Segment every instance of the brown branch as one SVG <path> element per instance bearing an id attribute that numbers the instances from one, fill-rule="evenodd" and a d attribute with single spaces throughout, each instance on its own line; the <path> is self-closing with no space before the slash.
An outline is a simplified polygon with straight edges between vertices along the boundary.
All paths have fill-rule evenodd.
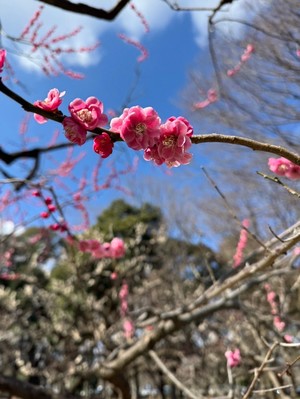
<path id="1" fill-rule="evenodd" d="M 116 18 L 116 17 L 131 0 L 121 0 L 109 11 L 101 9 L 96 8 L 83 3 L 73 3 L 67 0 L 38 0 L 41 2 L 61 9 L 79 14 L 91 16 L 100 19 L 111 21 Z"/>
<path id="2" fill-rule="evenodd" d="M 1 77 L 0 80 L 0 91 L 8 97 L 19 104 L 25 111 L 38 114 L 50 120 L 60 123 L 62 123 L 66 116 L 60 111 L 55 112 L 47 111 L 35 106 L 13 91 L 3 84 Z M 122 141 L 119 134 L 113 132 L 104 128 L 97 128 L 89 131 L 96 134 L 100 134 L 104 132 L 108 133 L 114 142 L 118 141 Z"/>
<path id="3" fill-rule="evenodd" d="M 255 370 L 255 374 L 253 379 L 245 394 L 242 399 L 248 399 L 252 393 L 253 390 L 256 383 L 256 382 L 260 376 L 265 366 L 269 360 L 272 354 L 275 349 L 279 344 L 278 342 L 275 342 L 269 349 L 264 359 L 259 368 Z"/>
<path id="4" fill-rule="evenodd" d="M 295 190 L 292 188 L 283 183 L 277 176 L 270 176 L 261 172 L 257 171 L 256 173 L 264 178 L 280 185 L 291 194 L 299 198 L 300 198 L 300 193 Z"/>
<path id="5" fill-rule="evenodd" d="M 214 133 L 206 134 L 191 136 L 191 140 L 193 144 L 208 143 L 216 142 L 237 145 L 247 147 L 255 151 L 260 151 L 274 154 L 285 158 L 298 165 L 300 165 L 300 154 L 294 153 L 283 147 L 262 142 L 247 138 L 236 136 L 230 136 Z M 25 111 L 35 113 L 57 122 L 61 124 L 65 116 L 60 111 L 56 112 L 49 112 L 35 106 L 27 101 L 4 85 L 0 78 L 0 92 L 3 92 L 7 96 L 22 106 Z M 103 128 L 97 128 L 92 131 L 92 133 L 99 134 L 106 132 L 109 134 L 113 142 L 122 141 L 122 140 L 119 134 Z"/>
<path id="6" fill-rule="evenodd" d="M 18 380 L 18 379 L 10 377 L 0 376 L 0 391 L 8 393 L 19 398 L 26 399 L 78 399 L 80 397 L 69 394 L 65 394 L 62 396 L 61 394 L 57 395 L 51 392 L 44 388 L 36 386 L 27 382 Z"/>
<path id="7" fill-rule="evenodd" d="M 177 11 L 214 11 L 214 8 L 210 7 L 185 7 L 179 6 L 177 2 L 172 2 L 169 0 L 163 0 L 172 10 Z"/>
<path id="8" fill-rule="evenodd" d="M 247 147 L 254 151 L 258 151 L 270 153 L 283 157 L 300 166 L 300 154 L 294 153 L 283 147 L 275 145 L 257 141 L 252 139 L 236 136 L 229 136 L 216 133 L 211 134 L 205 134 L 192 136 L 191 140 L 193 144 L 208 143 L 216 142 L 237 145 Z"/>
<path id="9" fill-rule="evenodd" d="M 213 21 L 212 21 L 214 17 L 218 12 L 219 11 L 220 11 L 223 6 L 227 4 L 232 4 L 234 0 L 221 0 L 217 7 L 215 8 L 214 9 L 212 14 L 209 18 L 209 24 L 212 25 Z"/>
<path id="10" fill-rule="evenodd" d="M 166 375 L 168 379 L 176 385 L 188 398 L 195 399 L 201 399 L 202 397 L 203 396 L 196 395 L 191 392 L 185 385 L 180 382 L 177 378 L 166 366 L 156 353 L 155 351 L 151 350 L 150 349 L 149 354 L 149 355 L 154 361 L 162 372 Z"/>
<path id="11" fill-rule="evenodd" d="M 104 362 L 99 369 L 99 375 L 104 379 L 109 380 L 121 370 L 122 370 L 138 357 L 143 355 L 150 350 L 161 340 L 167 336 L 181 329 L 192 322 L 199 322 L 213 313 L 222 309 L 234 307 L 233 299 L 248 288 L 251 284 L 245 283 L 248 279 L 274 264 L 277 259 L 300 241 L 300 233 L 287 243 L 280 243 L 273 252 L 256 263 L 243 269 L 234 276 L 226 280 L 221 284 L 217 284 L 207 291 L 192 304 L 179 312 L 175 313 L 172 318 L 165 320 L 160 320 L 156 328 L 152 331 L 147 333 L 129 347 L 119 352 L 116 358 L 108 362 Z M 235 290 L 229 291 L 228 290 L 235 287 Z"/>

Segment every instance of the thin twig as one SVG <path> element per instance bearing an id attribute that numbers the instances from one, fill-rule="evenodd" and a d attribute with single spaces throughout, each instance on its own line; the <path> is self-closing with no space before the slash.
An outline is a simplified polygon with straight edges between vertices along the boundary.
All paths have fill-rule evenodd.
<path id="1" fill-rule="evenodd" d="M 248 399 L 252 393 L 255 385 L 263 370 L 266 364 L 268 363 L 269 359 L 271 356 L 276 347 L 280 345 L 279 344 L 278 342 L 275 342 L 269 349 L 262 363 L 259 368 L 255 370 L 255 374 L 253 379 L 245 394 L 242 399 Z"/>
<path id="2" fill-rule="evenodd" d="M 285 158 L 298 165 L 300 165 L 300 156 L 298 153 L 294 153 L 283 147 L 267 143 L 257 141 L 252 139 L 236 136 L 225 135 L 216 133 L 209 134 L 204 134 L 192 136 L 191 140 L 193 144 L 210 143 L 214 142 L 230 144 L 242 146 L 247 147 L 255 151 L 260 151 L 274 154 Z"/>
<path id="3" fill-rule="evenodd" d="M 284 183 L 276 176 L 270 176 L 264 173 L 257 171 L 256 173 L 264 178 L 269 180 L 280 185 L 285 189 L 291 194 L 298 197 L 300 200 L 300 193 L 295 190 L 292 188 L 288 186 Z"/>
<path id="4" fill-rule="evenodd" d="M 154 361 L 160 369 L 169 379 L 172 382 L 189 398 L 194 399 L 200 399 L 203 397 L 201 396 L 197 396 L 192 393 L 185 385 L 180 382 L 177 378 L 167 367 L 162 361 L 156 353 L 155 351 L 151 350 L 149 352 L 150 357 L 151 357 Z"/>
<path id="5" fill-rule="evenodd" d="M 288 388 L 290 388 L 293 386 L 290 384 L 286 385 L 270 388 L 268 389 L 257 390 L 253 390 L 252 393 L 263 394 L 269 392 L 280 390 Z"/>
<path id="6" fill-rule="evenodd" d="M 267 251 L 270 251 L 266 245 L 253 233 L 245 226 L 243 225 L 242 224 L 227 200 L 226 196 L 223 193 L 219 188 L 215 182 L 208 173 L 206 169 L 204 167 L 200 168 L 202 169 L 205 175 L 211 184 L 213 186 L 224 202 L 230 214 L 234 220 L 238 223 L 239 227 L 245 230 L 259 245 Z"/>

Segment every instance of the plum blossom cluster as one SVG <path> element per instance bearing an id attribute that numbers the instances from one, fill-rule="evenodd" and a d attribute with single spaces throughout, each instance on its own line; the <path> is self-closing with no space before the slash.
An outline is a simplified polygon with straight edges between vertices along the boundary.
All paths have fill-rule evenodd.
<path id="1" fill-rule="evenodd" d="M 269 158 L 268 163 L 269 169 L 274 173 L 280 176 L 282 176 L 292 180 L 295 180 L 300 179 L 300 166 L 297 165 L 285 158 L 281 157 L 282 158 Z"/>
<path id="2" fill-rule="evenodd" d="M 129 288 L 127 282 L 124 280 L 121 287 L 119 294 L 120 304 L 120 312 L 121 316 L 123 319 L 123 329 L 126 339 L 130 339 L 133 337 L 135 330 L 134 325 L 132 321 L 128 315 L 128 302 Z"/>
<path id="3" fill-rule="evenodd" d="M 191 137 L 193 134 L 193 129 L 188 120 L 181 116 L 168 118 L 165 123 L 161 123 L 161 119 L 156 111 L 151 107 L 146 107 L 134 106 L 130 108 L 125 108 L 121 116 L 112 118 L 110 123 L 111 133 L 119 134 L 121 139 L 131 148 L 137 151 L 144 150 L 144 160 L 152 161 L 157 165 L 165 164 L 169 167 L 176 167 L 190 163 L 192 158 L 192 154 L 188 152 L 192 144 Z M 90 97 L 85 100 L 77 98 L 70 103 L 68 107 L 71 116 L 64 117 L 62 123 L 65 131 L 65 135 L 68 140 L 75 144 L 82 145 L 86 142 L 87 136 L 87 131 L 93 131 L 106 125 L 108 121 L 107 117 L 103 112 L 103 103 L 95 97 Z M 60 93 L 57 89 L 53 89 L 48 92 L 47 97 L 43 100 L 36 101 L 34 105 L 48 112 L 61 113 L 58 109 L 62 102 L 62 98 L 65 92 Z M 114 145 L 109 132 L 103 132 L 94 139 L 93 150 L 103 158 L 106 158 L 112 153 Z M 39 115 L 35 115 L 35 118 L 38 123 L 45 123 L 47 119 Z"/>
<path id="4" fill-rule="evenodd" d="M 110 243 L 106 242 L 101 244 L 100 241 L 96 239 L 92 239 L 80 240 L 77 244 L 79 250 L 85 253 L 89 253 L 94 257 L 98 259 L 107 258 L 119 259 L 125 255 L 126 250 L 124 242 L 121 238 L 115 237 Z"/>
<path id="5" fill-rule="evenodd" d="M 14 248 L 10 248 L 3 253 L 0 253 L 1 259 L 3 263 L 1 266 L 0 275 L 0 279 L 5 280 L 15 280 L 19 278 L 20 276 L 12 270 L 13 266 L 13 257 L 15 250 Z"/>
<path id="6" fill-rule="evenodd" d="M 34 13 L 19 36 L 12 39 L 16 41 L 26 41 L 29 52 L 29 59 L 33 59 L 33 54 L 37 53 L 35 60 L 40 66 L 43 72 L 47 75 L 51 75 L 56 76 L 61 73 L 65 74 L 67 76 L 76 79 L 84 78 L 82 74 L 66 69 L 61 60 L 61 55 L 79 53 L 89 53 L 98 47 L 100 43 L 96 43 L 90 46 L 84 46 L 77 48 L 72 46 L 72 44 L 68 46 L 66 42 L 70 41 L 80 33 L 82 29 L 81 27 L 76 27 L 75 29 L 64 34 L 55 34 L 58 26 L 54 25 L 44 33 L 42 31 L 44 23 L 41 19 L 42 13 L 45 8 L 42 4 Z"/>
<path id="7" fill-rule="evenodd" d="M 210 88 L 207 93 L 207 96 L 205 100 L 199 102 L 195 102 L 192 106 L 196 109 L 200 109 L 204 108 L 218 100 L 218 94 L 215 88 Z"/>
<path id="8" fill-rule="evenodd" d="M 230 368 L 238 367 L 241 362 L 241 357 L 240 350 L 237 348 L 233 350 L 228 350 L 225 352 L 225 356 L 227 360 L 227 366 Z"/>
<path id="9" fill-rule="evenodd" d="M 163 124 L 161 124 L 161 119 L 155 110 L 151 107 L 143 108 L 139 106 L 134 106 L 130 108 L 125 108 L 121 116 L 112 119 L 110 125 L 112 131 L 119 133 L 121 137 L 129 147 L 137 151 L 144 150 L 144 159 L 148 161 L 152 161 L 157 165 L 165 164 L 169 167 L 176 167 L 180 165 L 184 165 L 190 163 L 193 154 L 187 153 L 191 146 L 191 137 L 193 133 L 193 129 L 189 122 L 183 117 L 171 117 Z"/>
<path id="10" fill-rule="evenodd" d="M 277 301 L 277 296 L 275 292 L 271 288 L 270 284 L 265 284 L 265 289 L 267 293 L 267 300 L 270 305 L 271 309 L 271 312 L 273 316 L 273 323 L 275 328 L 280 332 L 284 330 L 286 325 L 284 321 L 280 318 L 279 313 L 279 309 Z"/>
<path id="11" fill-rule="evenodd" d="M 250 224 L 250 220 L 248 219 L 244 219 L 242 223 L 242 229 L 241 229 L 239 241 L 237 246 L 236 251 L 233 257 L 234 262 L 233 264 L 233 268 L 237 267 L 242 263 L 244 251 L 246 247 L 248 239 L 248 233 L 247 229 L 249 228 Z"/>
<path id="12" fill-rule="evenodd" d="M 230 77 L 234 76 L 237 72 L 239 72 L 243 64 L 247 62 L 248 61 L 255 50 L 255 48 L 253 44 L 248 44 L 245 49 L 242 55 L 241 56 L 240 60 L 237 65 L 234 66 L 234 68 L 228 70 L 227 72 L 227 76 Z"/>
<path id="13" fill-rule="evenodd" d="M 41 192 L 42 191 L 36 190 L 35 189 L 32 193 L 33 196 L 41 199 L 43 203 L 46 207 L 46 210 L 40 213 L 40 217 L 43 219 L 47 219 L 57 211 L 57 208 L 55 204 L 53 204 L 53 199 L 50 197 L 44 197 Z M 67 231 L 68 229 L 66 222 L 64 221 L 59 222 L 55 221 L 55 223 L 50 224 L 49 227 L 50 230 L 55 231 L 62 232 L 62 233 Z"/>
<path id="14" fill-rule="evenodd" d="M 6 58 L 6 50 L 4 49 L 0 49 L 0 74 L 3 70 Z"/>
<path id="15" fill-rule="evenodd" d="M 74 99 L 68 106 L 70 116 L 64 118 L 62 123 L 64 128 L 66 138 L 74 144 L 82 145 L 86 142 L 87 136 L 87 131 L 96 129 L 96 128 L 105 126 L 108 121 L 107 117 L 103 112 L 103 103 L 95 97 L 88 97 L 85 101 L 79 98 Z M 62 98 L 65 94 L 65 92 L 61 92 L 57 89 L 53 88 L 48 93 L 47 97 L 43 100 L 34 101 L 34 105 L 48 112 L 59 113 L 58 107 L 62 104 Z M 39 123 L 44 123 L 48 120 L 40 115 L 34 113 L 35 120 Z"/>

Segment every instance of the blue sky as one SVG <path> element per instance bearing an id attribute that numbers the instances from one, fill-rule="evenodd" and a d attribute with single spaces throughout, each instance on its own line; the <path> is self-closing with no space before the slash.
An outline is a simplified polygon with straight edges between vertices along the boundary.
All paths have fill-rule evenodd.
<path id="1" fill-rule="evenodd" d="M 17 76 L 26 87 L 26 91 L 16 85 L 10 86 L 29 101 L 45 98 L 49 90 L 54 87 L 66 92 L 61 110 L 67 114 L 67 104 L 76 97 L 85 98 L 96 95 L 103 102 L 106 110 L 110 109 L 119 110 L 135 82 L 137 67 L 140 76 L 129 105 L 153 106 L 163 120 L 173 115 L 178 116 L 182 114 L 180 107 L 180 92 L 186 85 L 189 70 L 195 61 L 202 57 L 206 66 L 208 54 L 206 43 L 207 13 L 202 12 L 190 14 L 171 11 L 161 0 L 137 0 L 133 3 L 142 12 L 150 26 L 150 32 L 146 34 L 140 20 L 129 7 L 112 23 L 61 11 L 46 5 L 41 20 L 44 24 L 41 30 L 51 27 L 55 22 L 58 26 L 57 33 L 65 33 L 80 25 L 84 28 L 79 35 L 71 39 L 71 46 L 93 45 L 99 39 L 102 45 L 95 52 L 79 57 L 70 56 L 61 60 L 73 70 L 86 74 L 84 80 L 73 80 L 63 76 L 46 78 L 36 66 L 25 57 L 15 56 L 15 51 L 28 52 L 27 47 L 14 44 L 3 37 L 3 46 L 8 49 L 8 59 L 13 66 Z M 182 191 L 193 191 L 187 179 L 193 179 L 196 174 L 194 165 L 170 170 L 156 167 L 142 160 L 141 155 L 126 149 L 124 144 L 118 143 L 112 157 L 104 161 L 101 173 L 105 175 L 113 163 L 120 169 L 126 168 L 137 154 L 141 160 L 135 173 L 125 177 L 120 183 L 132 187 L 133 197 L 127 197 L 129 201 L 137 202 L 147 200 L 163 206 L 169 201 L 167 193 L 176 190 L 178 197 L 182 197 Z M 2 25 L 7 34 L 18 36 L 40 3 L 32 0 L 0 0 Z M 19 126 L 25 114 L 17 104 L 1 95 L 1 134 L 5 150 L 19 150 L 20 144 Z M 51 122 L 40 126 L 30 119 L 28 135 L 40 145 L 48 143 L 55 129 L 60 131 L 58 142 L 65 142 L 61 126 Z M 83 152 L 87 153 L 85 158 L 79 162 L 74 170 L 78 178 L 84 171 L 89 178 L 99 156 L 92 151 L 91 145 L 86 145 L 74 151 L 74 157 Z M 125 194 L 116 190 L 104 190 L 89 203 L 89 209 L 93 219 L 111 200 Z M 142 63 L 136 63 L 140 52 L 134 47 L 118 39 L 118 33 L 123 33 L 134 40 L 138 40 L 149 50 L 149 58 Z M 54 169 L 54 159 L 58 162 L 64 159 L 66 153 L 58 152 L 52 155 L 52 161 L 44 158 L 41 170 Z M 199 1 L 183 1 L 184 6 L 212 6 L 219 1 Z M 5 169 L 17 175 L 22 173 L 23 165 Z M 242 0 L 233 11 L 237 14 L 242 14 Z M 30 215 L 37 211 L 34 204 L 31 200 L 32 209 L 27 207 L 26 211 Z M 103 5 L 111 6 L 114 2 L 104 0 Z M 6 214 L 7 219 L 14 217 L 10 214 Z M 198 149 L 194 151 L 196 159 Z M 78 215 L 71 216 L 76 220 Z M 97 3 L 90 0 L 89 4 Z M 160 189 L 160 195 L 155 194 Z"/>

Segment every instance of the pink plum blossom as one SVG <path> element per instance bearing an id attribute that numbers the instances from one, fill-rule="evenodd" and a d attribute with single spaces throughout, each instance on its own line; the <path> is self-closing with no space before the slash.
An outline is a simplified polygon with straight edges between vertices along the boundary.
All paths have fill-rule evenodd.
<path id="1" fill-rule="evenodd" d="M 286 325 L 284 321 L 281 320 L 280 316 L 275 316 L 273 320 L 273 323 L 276 328 L 279 332 L 282 332 L 284 330 L 285 326 Z"/>
<path id="2" fill-rule="evenodd" d="M 77 98 L 70 103 L 68 108 L 71 115 L 75 121 L 87 130 L 93 130 L 98 127 L 102 127 L 106 125 L 108 120 L 106 115 L 103 112 L 103 103 L 95 97 L 90 97 L 85 101 L 79 98 Z"/>
<path id="3" fill-rule="evenodd" d="M 118 273 L 116 272 L 112 272 L 110 278 L 111 276 L 111 280 L 116 280 L 118 277 Z"/>
<path id="4" fill-rule="evenodd" d="M 116 237 L 114 238 L 113 238 L 110 244 L 111 256 L 114 258 L 120 258 L 124 256 L 126 251 L 124 241 L 121 239 L 117 237 Z"/>
<path id="5" fill-rule="evenodd" d="M 285 334 L 283 338 L 284 338 L 284 340 L 288 343 L 292 343 L 293 341 L 293 336 L 289 335 L 290 334 Z"/>
<path id="6" fill-rule="evenodd" d="M 86 138 L 87 134 L 86 130 L 74 120 L 70 117 L 65 117 L 62 123 L 65 131 L 65 135 L 67 139 L 73 143 L 77 144 L 81 146 L 82 145 L 86 142 Z"/>
<path id="7" fill-rule="evenodd" d="M 298 246 L 296 247 L 295 247 L 293 251 L 293 255 L 297 256 L 300 255 L 300 247 Z"/>
<path id="8" fill-rule="evenodd" d="M 242 223 L 242 229 L 241 229 L 239 241 L 237 246 L 236 251 L 233 257 L 234 262 L 233 265 L 234 268 L 238 267 L 242 262 L 243 261 L 243 257 L 244 251 L 246 247 L 248 239 L 248 233 L 247 229 L 249 228 L 250 224 L 250 220 L 248 219 L 244 219 Z"/>
<path id="9" fill-rule="evenodd" d="M 244 62 L 248 61 L 255 49 L 253 44 L 248 44 L 244 52 L 241 57 L 241 61 Z"/>
<path id="10" fill-rule="evenodd" d="M 300 166 L 297 165 L 285 158 L 281 157 L 282 158 L 269 158 L 268 163 L 268 165 L 271 171 L 276 174 L 280 176 L 283 176 L 289 179 L 294 180 L 300 179 Z"/>
<path id="11" fill-rule="evenodd" d="M 143 108 L 139 106 L 135 106 L 130 108 L 125 108 L 122 115 L 119 117 L 112 119 L 110 125 L 112 131 L 119 133 L 122 138 L 131 149 L 138 150 L 145 149 L 154 145 L 160 134 L 160 126 L 161 120 L 155 110 L 151 107 Z"/>
<path id="12" fill-rule="evenodd" d="M 53 112 L 57 111 L 58 108 L 62 102 L 62 98 L 65 94 L 65 91 L 60 93 L 57 88 L 52 88 L 48 93 L 47 97 L 43 100 L 38 100 L 33 104 L 36 106 L 46 111 Z M 34 117 L 37 122 L 41 124 L 47 122 L 47 118 L 44 117 L 38 114 L 34 114 Z"/>
<path id="13" fill-rule="evenodd" d="M 0 49 L 0 74 L 3 70 L 4 64 L 5 64 L 6 54 L 6 50 L 4 49 Z"/>
<path id="14" fill-rule="evenodd" d="M 123 322 L 124 336 L 125 334 L 126 339 L 131 339 L 133 337 L 135 330 L 133 322 L 130 319 L 126 318 Z"/>
<path id="15" fill-rule="evenodd" d="M 225 356 L 227 360 L 227 366 L 231 368 L 236 367 L 241 363 L 241 359 L 240 350 L 238 349 L 233 350 L 235 351 L 231 351 L 229 350 L 225 352 Z"/>
<path id="16" fill-rule="evenodd" d="M 112 153 L 114 144 L 111 139 L 109 135 L 106 133 L 102 133 L 102 134 L 94 138 L 94 142 L 93 147 L 94 151 L 99 154 L 102 158 L 107 158 Z"/>
<path id="17" fill-rule="evenodd" d="M 218 100 L 218 95 L 216 90 L 212 88 L 210 88 L 207 93 L 207 98 L 204 100 L 200 102 L 197 102 L 193 104 L 194 108 L 198 109 L 202 109 L 215 102 Z"/>
<path id="18" fill-rule="evenodd" d="M 149 147 L 144 151 L 144 159 L 147 161 L 152 161 L 158 166 L 162 165 L 164 163 L 164 159 L 159 155 L 158 150 L 158 146 L 157 144 L 153 145 L 155 146 Z"/>
<path id="19" fill-rule="evenodd" d="M 122 239 L 115 237 L 110 243 L 106 242 L 102 244 L 96 239 L 92 239 L 80 240 L 77 245 L 79 250 L 86 253 L 90 253 L 93 257 L 98 259 L 107 258 L 122 258 L 125 254 L 125 245 Z"/>
<path id="20" fill-rule="evenodd" d="M 193 133 L 193 129 L 189 123 L 186 119 L 181 117 L 177 118 L 172 117 L 167 120 L 165 124 L 161 125 L 161 133 L 159 141 L 157 145 L 157 149 L 159 157 L 170 167 L 174 166 L 176 167 L 182 164 L 186 164 L 190 163 L 193 155 L 186 151 L 191 147 L 191 141 L 190 137 Z"/>

